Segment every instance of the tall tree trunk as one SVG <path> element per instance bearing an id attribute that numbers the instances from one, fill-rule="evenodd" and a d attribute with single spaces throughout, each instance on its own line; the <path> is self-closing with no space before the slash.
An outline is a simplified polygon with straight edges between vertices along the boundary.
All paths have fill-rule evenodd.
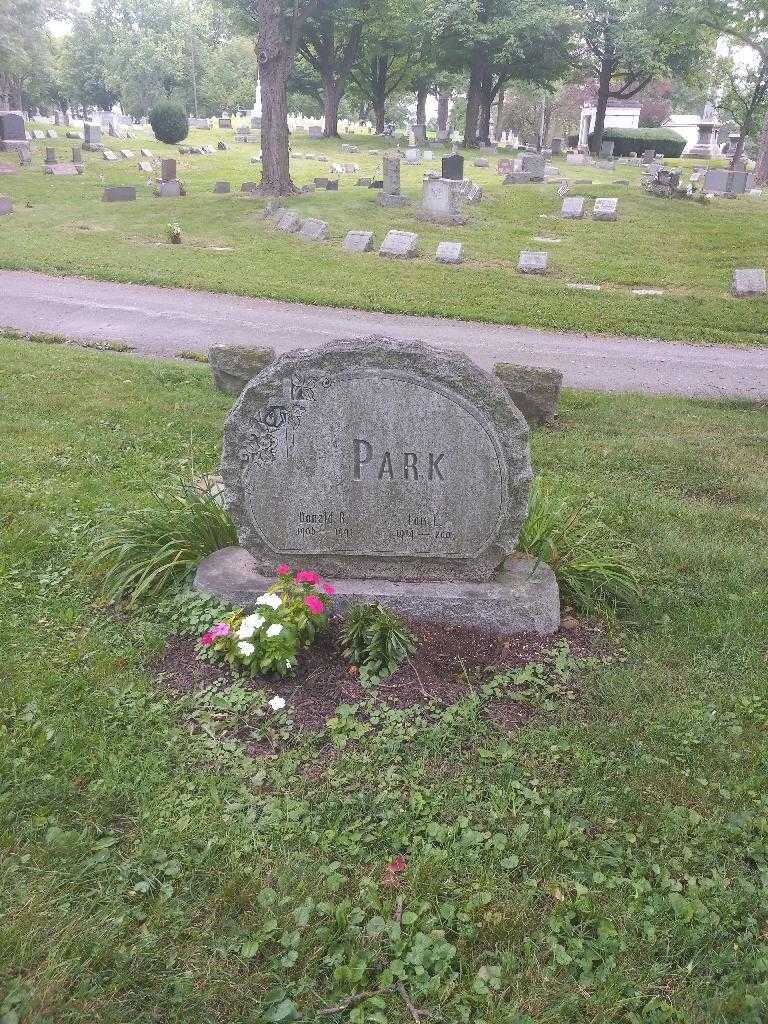
<path id="1" fill-rule="evenodd" d="M 490 133 L 491 113 L 493 102 L 493 74 L 486 69 L 481 82 L 480 91 L 480 104 L 478 130 L 478 142 L 486 144 L 490 144 Z"/>
<path id="2" fill-rule="evenodd" d="M 287 120 L 287 81 L 293 66 L 294 48 L 286 38 L 280 15 L 280 7 L 271 0 L 259 0 L 259 21 L 258 56 L 262 113 L 262 176 L 258 193 L 268 196 L 298 195 L 298 190 L 291 179 L 289 165 L 289 136 Z"/>
<path id="3" fill-rule="evenodd" d="M 333 73 L 328 77 L 324 78 L 324 137 L 338 137 L 338 112 L 340 103 L 342 96 L 342 91 L 340 85 L 334 79 Z"/>
<path id="4" fill-rule="evenodd" d="M 596 109 L 595 122 L 593 128 L 593 139 L 590 151 L 597 156 L 600 152 L 605 122 L 605 117 L 610 91 L 612 63 L 608 58 L 604 56 L 600 70 L 598 94 L 596 102 Z"/>
<path id="5" fill-rule="evenodd" d="M 439 87 L 438 92 L 437 125 L 438 131 L 443 132 L 447 130 L 449 113 L 450 90 L 444 87 Z"/>
<path id="6" fill-rule="evenodd" d="M 505 89 L 503 83 L 499 88 L 497 97 L 496 116 L 494 131 L 494 135 L 497 142 L 500 141 L 501 134 L 504 129 L 503 118 L 505 95 Z"/>
<path id="7" fill-rule="evenodd" d="M 426 103 L 428 95 L 428 87 L 425 85 L 419 85 L 417 90 L 416 99 L 416 123 L 422 125 L 426 125 Z"/>
<path id="8" fill-rule="evenodd" d="M 385 57 L 380 56 L 375 58 L 372 63 L 372 96 L 375 121 L 375 130 L 378 135 L 383 134 L 385 127 L 386 88 L 387 80 L 387 62 Z"/>
<path id="9" fill-rule="evenodd" d="M 768 185 L 768 109 L 766 111 L 759 139 L 754 176 L 754 181 L 757 186 L 764 186 Z"/>
<path id="10" fill-rule="evenodd" d="M 463 144 L 465 148 L 476 148 L 478 143 L 478 123 L 480 111 L 482 76 L 485 68 L 485 60 L 481 48 L 477 45 L 473 51 L 471 59 L 469 84 L 468 85 Z"/>

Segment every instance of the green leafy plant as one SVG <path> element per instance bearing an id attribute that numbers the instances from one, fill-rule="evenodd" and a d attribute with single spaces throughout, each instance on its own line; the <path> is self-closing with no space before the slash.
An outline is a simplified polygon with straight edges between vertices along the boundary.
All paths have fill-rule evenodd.
<path id="1" fill-rule="evenodd" d="M 371 683 L 389 676 L 415 651 L 417 644 L 416 638 L 404 621 L 378 603 L 358 604 L 351 608 L 342 626 L 341 635 L 345 657 L 360 668 L 360 681 Z"/>
<path id="2" fill-rule="evenodd" d="M 177 635 L 198 637 L 232 611 L 232 607 L 213 596 L 189 588 L 185 588 L 177 592 L 169 594 L 158 603 L 157 610 L 158 617 L 169 624 Z"/>
<path id="3" fill-rule="evenodd" d="M 166 235 L 170 244 L 181 244 L 182 238 L 182 230 L 181 225 L 177 222 L 169 222 L 166 226 Z"/>
<path id="4" fill-rule="evenodd" d="M 182 141 L 187 137 L 189 129 L 187 116 L 181 106 L 169 101 L 164 101 L 155 105 L 150 112 L 149 118 L 152 129 L 157 140 L 167 144 L 174 144 Z"/>
<path id="5" fill-rule="evenodd" d="M 634 129 L 624 128 L 609 128 L 604 131 L 602 137 L 603 141 L 614 141 L 614 156 L 628 156 L 630 152 L 640 153 L 647 149 L 666 157 L 678 158 L 682 154 L 686 141 L 684 137 L 671 129 L 655 127 Z M 591 146 L 593 137 L 589 135 L 589 141 Z"/>
<path id="6" fill-rule="evenodd" d="M 202 559 L 216 550 L 237 543 L 236 531 L 227 512 L 209 490 L 197 491 L 189 485 L 179 485 L 173 491 L 157 495 L 156 505 L 124 514 L 121 520 L 97 531 L 94 536 L 91 556 L 94 566 L 107 569 L 102 584 L 104 595 L 111 601 L 126 599 L 131 606 L 144 598 L 155 596 L 188 579 Z"/>
<path id="7" fill-rule="evenodd" d="M 634 565 L 634 551 L 603 521 L 601 509 L 594 495 L 581 498 L 570 493 L 563 482 L 537 477 L 531 486 L 528 516 L 520 533 L 518 549 L 548 563 L 555 573 L 563 595 L 574 606 L 585 611 L 606 611 L 633 605 L 640 596 L 639 576 Z"/>
<path id="8" fill-rule="evenodd" d="M 225 616 L 204 633 L 200 640 L 201 655 L 212 660 L 225 660 L 232 669 L 241 669 L 253 676 L 270 671 L 285 675 L 295 667 L 300 649 L 310 646 L 327 621 L 326 608 L 328 597 L 334 593 L 334 588 L 313 571 L 301 570 L 294 576 L 289 566 L 281 564 L 278 568 L 278 579 L 268 591 L 257 598 L 255 611 L 247 615 L 241 609 Z"/>

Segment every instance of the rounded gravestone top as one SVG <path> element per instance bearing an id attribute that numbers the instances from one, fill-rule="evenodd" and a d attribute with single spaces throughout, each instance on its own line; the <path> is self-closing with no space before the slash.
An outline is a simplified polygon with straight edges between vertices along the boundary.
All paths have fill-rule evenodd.
<path id="1" fill-rule="evenodd" d="M 528 425 L 499 381 L 460 354 L 415 342 L 372 337 L 358 340 L 336 341 L 312 351 L 297 350 L 274 361 L 247 385 L 226 420 L 221 470 L 227 503 L 242 546 L 251 551 L 264 574 L 273 574 L 279 562 L 317 570 L 327 577 L 402 580 L 489 580 L 514 548 L 526 513 L 531 472 Z"/>

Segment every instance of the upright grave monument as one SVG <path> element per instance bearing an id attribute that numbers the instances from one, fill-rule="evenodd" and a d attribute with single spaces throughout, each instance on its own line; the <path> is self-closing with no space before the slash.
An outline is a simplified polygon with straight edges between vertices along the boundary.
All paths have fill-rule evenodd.
<path id="1" fill-rule="evenodd" d="M 384 155 L 383 160 L 383 188 L 381 194 L 377 197 L 379 205 L 386 207 L 400 207 L 409 205 L 410 200 L 400 192 L 400 158 L 395 155 Z"/>
<path id="2" fill-rule="evenodd" d="M 481 628 L 501 635 L 525 632 L 547 635 L 559 627 L 559 595 L 554 575 L 545 564 L 514 552 L 526 513 L 531 472 L 528 425 L 500 381 L 473 364 L 465 355 L 417 343 L 373 337 L 332 342 L 315 351 L 298 349 L 277 359 L 249 381 L 230 413 L 225 426 L 221 468 L 225 503 L 236 525 L 240 546 L 220 550 L 200 563 L 194 586 L 248 608 L 270 583 L 280 562 L 318 571 L 335 583 L 339 609 L 357 601 L 377 601 L 410 618 Z"/>
<path id="3" fill-rule="evenodd" d="M 16 113 L 9 112 L 0 114 L 0 151 L 10 151 L 28 148 L 25 123 L 22 115 Z"/>

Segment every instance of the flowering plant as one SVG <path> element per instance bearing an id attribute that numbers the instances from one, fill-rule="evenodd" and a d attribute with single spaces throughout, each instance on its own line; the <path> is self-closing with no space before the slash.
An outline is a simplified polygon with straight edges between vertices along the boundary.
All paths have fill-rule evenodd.
<path id="1" fill-rule="evenodd" d="M 277 570 L 277 580 L 266 592 L 257 598 L 255 610 L 247 615 L 242 609 L 232 612 L 202 635 L 200 645 L 204 656 L 226 660 L 232 668 L 244 669 L 252 676 L 273 671 L 285 676 L 295 666 L 300 649 L 310 646 L 318 632 L 327 623 L 326 604 L 336 590 L 314 571 L 302 570 L 294 574 L 288 565 L 280 565 Z"/>

